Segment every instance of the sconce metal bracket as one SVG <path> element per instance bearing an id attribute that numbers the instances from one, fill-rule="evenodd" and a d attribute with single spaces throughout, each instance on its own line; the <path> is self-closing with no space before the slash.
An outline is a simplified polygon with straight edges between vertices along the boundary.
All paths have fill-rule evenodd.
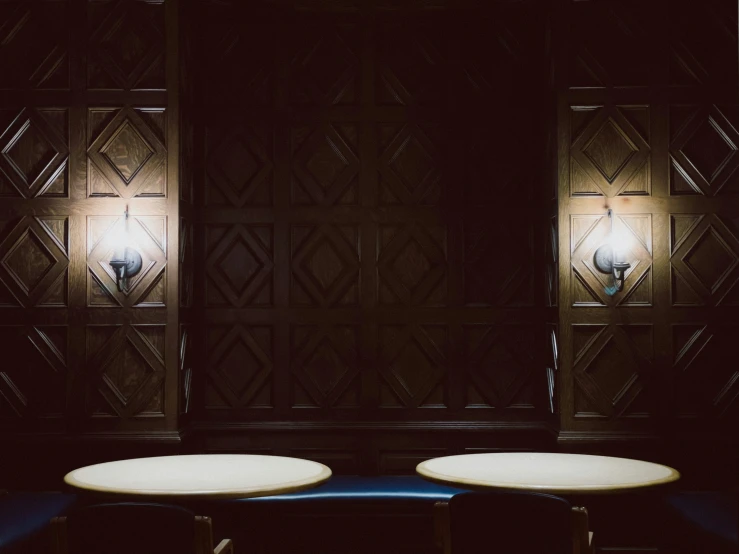
<path id="1" fill-rule="evenodd" d="M 613 247 L 609 244 L 604 244 L 597 249 L 594 254 L 593 261 L 594 265 L 599 272 L 606 274 L 611 274 L 613 270 L 614 254 Z"/>
<path id="2" fill-rule="evenodd" d="M 142 258 L 138 251 L 132 248 L 126 247 L 123 253 L 123 257 L 119 259 L 114 259 L 109 262 L 114 271 L 116 276 L 116 281 L 119 292 L 124 292 L 128 284 L 128 278 L 134 276 L 139 273 L 142 267 Z"/>
<path id="3" fill-rule="evenodd" d="M 132 248 L 126 247 L 124 251 L 125 270 L 125 274 L 128 278 L 137 275 L 141 271 L 142 265 L 142 258 L 139 252 Z"/>

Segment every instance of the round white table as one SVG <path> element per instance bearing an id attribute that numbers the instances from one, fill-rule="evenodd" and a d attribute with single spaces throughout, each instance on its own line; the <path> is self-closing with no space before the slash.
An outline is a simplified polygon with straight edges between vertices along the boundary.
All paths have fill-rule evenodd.
<path id="1" fill-rule="evenodd" d="M 332 471 L 326 466 L 316 462 L 295 458 L 260 455 L 213 455 L 185 455 L 132 459 L 103 463 L 77 469 L 64 476 L 65 483 L 79 490 L 114 495 L 143 496 L 171 498 L 242 498 L 282 494 L 311 488 L 329 479 Z"/>
<path id="2" fill-rule="evenodd" d="M 449 456 L 428 460 L 419 464 L 416 469 L 419 474 L 427 479 L 441 483 L 488 489 L 522 490 L 562 495 L 601 494 L 627 491 L 670 483 L 680 478 L 680 474 L 672 468 L 653 463 L 630 459 L 600 456 L 556 453 L 533 453 L 505 452 Z"/>

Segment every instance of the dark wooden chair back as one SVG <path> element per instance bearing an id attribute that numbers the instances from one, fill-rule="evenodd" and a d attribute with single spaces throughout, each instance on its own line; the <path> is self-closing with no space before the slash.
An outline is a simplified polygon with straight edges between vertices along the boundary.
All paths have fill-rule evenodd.
<path id="1" fill-rule="evenodd" d="M 586 511 L 582 508 L 574 508 L 564 499 L 547 494 L 506 492 L 484 493 L 469 492 L 456 495 L 448 502 L 440 502 L 435 505 L 435 530 L 437 543 L 443 550 L 444 554 L 590 554 L 590 545 Z"/>
<path id="2" fill-rule="evenodd" d="M 233 546 L 229 539 L 222 540 L 217 548 L 213 548 L 212 526 L 210 518 L 198 516 L 185 508 L 169 505 L 149 503 L 126 503 L 92 505 L 76 509 L 65 516 L 53 518 L 51 522 L 51 550 L 53 554 L 233 554 Z"/>

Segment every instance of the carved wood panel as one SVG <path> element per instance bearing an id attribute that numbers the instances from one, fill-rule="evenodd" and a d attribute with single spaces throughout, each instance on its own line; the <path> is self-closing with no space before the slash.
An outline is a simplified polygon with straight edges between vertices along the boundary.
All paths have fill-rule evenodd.
<path id="1" fill-rule="evenodd" d="M 86 405 L 87 411 L 94 417 L 147 417 L 163 415 L 163 385 L 165 376 L 164 325 L 133 325 L 129 326 L 101 325 L 90 325 L 86 329 L 89 390 Z"/>
<path id="2" fill-rule="evenodd" d="M 672 214 L 671 219 L 671 243 L 672 301 L 674 306 L 695 306 L 736 305 L 739 298 L 739 293 L 736 289 L 739 282 L 739 238 L 721 218 L 714 214 Z"/>
<path id="3" fill-rule="evenodd" d="M 676 87 L 693 87 L 700 86 L 737 91 L 739 78 L 734 71 L 728 69 L 737 66 L 737 53 L 735 47 L 737 40 L 737 9 L 732 4 L 718 0 L 710 0 L 697 9 L 693 9 L 678 2 L 670 2 L 669 19 L 668 17 L 670 54 L 669 63 L 670 78 L 669 85 Z M 723 53 L 721 59 L 717 59 L 717 53 Z"/>
<path id="4" fill-rule="evenodd" d="M 247 327 L 238 326 L 214 326 L 207 329 L 206 344 L 209 356 L 208 363 L 208 382 L 205 399 L 208 407 L 228 407 L 235 408 L 251 406 L 268 407 L 272 405 L 272 393 L 269 380 L 273 372 L 273 330 L 269 327 Z"/>
<path id="5" fill-rule="evenodd" d="M 178 240 L 179 213 L 169 198 L 179 198 L 178 153 L 167 148 L 177 134 L 180 114 L 167 111 L 179 90 L 168 90 L 164 64 L 172 60 L 170 77 L 177 77 L 177 48 L 172 41 L 167 53 L 166 28 L 176 32 L 177 10 L 161 1 L 94 0 L 87 2 L 44 0 L 37 2 L 13 1 L 0 3 L 0 279 L 0 306 L 3 322 L 0 340 L 12 359 L 0 372 L 0 412 L 7 417 L 2 429 L 109 436 L 130 433 L 177 433 L 178 342 L 177 321 L 179 266 L 192 267 L 192 239 Z M 119 292 L 109 262 L 120 238 L 141 252 L 144 269 Z M 125 233 L 122 219 L 127 208 L 130 215 Z M 179 263 L 180 241 L 187 256 Z M 193 294 L 191 281 L 182 298 Z M 171 255 L 174 266 L 166 269 Z"/>
<path id="6" fill-rule="evenodd" d="M 107 196 L 120 196 L 126 198 L 137 196 L 149 197 L 166 196 L 166 148 L 164 144 L 164 134 L 166 126 L 165 110 L 149 108 L 145 109 L 134 109 L 126 107 L 119 110 L 108 108 L 91 109 L 88 118 L 88 128 L 90 144 L 88 151 L 90 162 L 88 166 L 88 189 L 90 197 Z"/>
<path id="7" fill-rule="evenodd" d="M 559 64 L 565 64 L 569 71 L 554 76 L 558 96 L 559 254 L 560 392 L 564 440 L 611 434 L 657 434 L 668 427 L 675 437 L 695 432 L 724 436 L 721 422 L 730 420 L 736 410 L 735 372 L 725 343 L 735 328 L 721 324 L 731 318 L 739 295 L 739 250 L 736 197 L 739 181 L 737 118 L 737 7 L 714 1 L 689 7 L 668 0 L 644 6 L 634 2 L 612 1 L 569 4 L 558 21 Z M 630 264 L 623 291 L 609 297 L 604 290 L 609 277 L 594 269 L 593 252 L 609 238 L 607 208 L 613 209 L 613 229 L 627 240 L 626 257 Z M 727 54 L 719 65 L 716 58 L 725 47 Z"/>
<path id="8" fill-rule="evenodd" d="M 0 35 L 3 46 L 0 56 L 0 70 L 3 75 L 0 88 L 14 90 L 37 89 L 67 89 L 69 85 L 69 36 L 67 31 L 69 19 L 69 7 L 67 2 L 15 2 L 3 2 L 0 6 Z"/>
<path id="9" fill-rule="evenodd" d="M 127 221 L 125 217 L 89 216 L 87 223 L 88 306 L 93 307 L 145 306 L 152 307 L 164 307 L 166 303 L 166 282 L 167 218 L 160 216 L 129 216 Z M 110 264 L 114 251 L 118 247 L 120 234 L 125 234 L 129 245 L 142 256 L 142 268 L 136 276 L 128 279 L 123 290 L 118 291 L 114 272 Z"/>
<path id="10" fill-rule="evenodd" d="M 88 7 L 88 48 L 87 86 L 91 89 L 165 89 L 164 13 L 162 2 L 125 2 L 106 0 L 92 0 Z"/>
<path id="11" fill-rule="evenodd" d="M 737 325 L 709 324 L 677 324 L 672 326 L 673 368 L 675 375 L 675 403 L 677 415 L 682 418 L 699 418 L 724 419 L 729 426 L 739 418 L 739 373 L 731 361 L 734 357 L 732 353 L 737 334 Z"/>
<path id="12" fill-rule="evenodd" d="M 709 196 L 718 195 L 735 194 L 739 192 L 739 156 L 736 149 L 739 144 L 738 120 L 735 106 L 709 106 L 671 105 L 670 110 L 670 153 L 671 157 L 670 192 L 675 195 L 700 194 Z"/>
<path id="13" fill-rule="evenodd" d="M 571 148 L 572 160 L 572 196 L 602 195 L 606 196 L 627 195 L 649 195 L 651 190 L 649 164 L 650 154 L 649 143 L 649 106 L 625 106 L 606 108 L 591 106 L 574 106 L 571 113 L 571 129 L 573 141 Z"/>
<path id="14" fill-rule="evenodd" d="M 652 377 L 653 342 L 651 325 L 613 325 L 574 325 L 572 332 L 575 360 L 574 372 L 576 385 L 575 394 L 575 417 L 581 418 L 602 417 L 642 417 L 654 415 L 655 407 L 639 402 Z"/>
<path id="15" fill-rule="evenodd" d="M 571 223 L 572 302 L 572 306 L 601 306 L 605 305 L 648 306 L 652 304 L 652 282 L 651 277 L 652 255 L 652 226 L 650 214 L 614 216 L 613 231 L 624 238 L 624 258 L 632 265 L 625 273 L 624 290 L 616 297 L 607 295 L 604 288 L 611 284 L 611 276 L 600 272 L 595 266 L 594 258 L 596 250 L 608 239 L 611 229 L 608 216 L 572 215 Z"/>
<path id="16" fill-rule="evenodd" d="M 287 425 L 288 420 L 332 424 L 336 420 L 368 421 L 517 419 L 539 421 L 549 412 L 543 358 L 543 295 L 536 292 L 537 268 L 543 265 L 545 242 L 533 225 L 538 209 L 507 210 L 506 202 L 534 202 L 540 164 L 528 157 L 542 142 L 537 100 L 540 92 L 526 68 L 543 64 L 543 19 L 526 6 L 501 6 L 475 11 L 389 13 L 374 4 L 366 12 L 284 7 L 279 14 L 266 2 L 249 9 L 233 4 L 205 2 L 199 8 L 204 31 L 195 53 L 201 60 L 202 117 L 195 134 L 202 137 L 200 178 L 204 201 L 194 235 L 202 237 L 194 264 L 201 269 L 196 284 L 196 307 L 203 315 L 205 386 L 194 416 L 215 426 L 226 421 Z M 332 453 L 328 458 L 354 468 L 355 454 L 332 435 L 331 444 L 305 446 Z M 534 333 L 536 346 L 526 341 Z"/>
<path id="17" fill-rule="evenodd" d="M 0 280 L 5 289 L 1 303 L 7 306 L 42 307 L 58 306 L 63 307 L 67 305 L 68 285 L 67 281 L 69 261 L 68 218 L 64 216 L 50 216 L 46 217 L 25 217 L 8 227 L 8 231 L 0 243 Z"/>
<path id="18" fill-rule="evenodd" d="M 5 118 L 0 143 L 2 147 L 2 157 L 0 157 L 0 195 L 9 197 L 18 196 L 29 198 L 38 196 L 51 197 L 66 197 L 68 192 L 68 171 L 67 167 L 68 153 L 68 114 L 65 108 L 45 108 L 30 109 L 26 108 L 15 115 L 13 119 Z M 6 114 L 11 114 L 13 110 L 8 110 Z"/>
<path id="19" fill-rule="evenodd" d="M 644 61 L 649 59 L 649 53 L 654 51 L 654 38 L 650 30 L 653 15 L 651 10 L 645 10 L 641 2 L 630 0 L 621 0 L 588 4 L 579 6 L 568 13 L 570 29 L 567 40 L 571 45 L 567 61 L 567 84 L 570 89 L 589 88 L 631 87 L 645 86 L 650 83 L 650 65 Z"/>
<path id="20" fill-rule="evenodd" d="M 66 410 L 67 397 L 66 392 L 68 340 L 68 328 L 64 326 L 14 326 L 2 325 L 0 329 L 0 344 L 6 353 L 12 353 L 13 362 L 5 364 L 0 374 L 0 418 L 26 418 L 35 419 L 62 418 Z"/>

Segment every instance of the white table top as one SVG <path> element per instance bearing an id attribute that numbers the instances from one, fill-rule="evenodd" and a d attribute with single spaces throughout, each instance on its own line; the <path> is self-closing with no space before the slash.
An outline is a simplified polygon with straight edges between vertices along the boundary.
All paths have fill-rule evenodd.
<path id="1" fill-rule="evenodd" d="M 329 479 L 332 471 L 326 466 L 316 462 L 294 458 L 262 455 L 227 455 L 213 454 L 155 457 L 116 461 L 79 468 L 67 474 L 64 480 L 68 485 L 82 490 L 113 494 L 166 497 L 241 498 L 274 495 L 308 489 Z"/>
<path id="2" fill-rule="evenodd" d="M 416 466 L 417 472 L 424 477 L 437 482 L 481 488 L 523 490 L 556 494 L 600 494 L 660 485 L 679 479 L 680 475 L 677 471 L 667 466 L 631 459 L 600 456 L 554 453 L 532 453 L 506 452 L 450 456 L 428 460 Z"/>

